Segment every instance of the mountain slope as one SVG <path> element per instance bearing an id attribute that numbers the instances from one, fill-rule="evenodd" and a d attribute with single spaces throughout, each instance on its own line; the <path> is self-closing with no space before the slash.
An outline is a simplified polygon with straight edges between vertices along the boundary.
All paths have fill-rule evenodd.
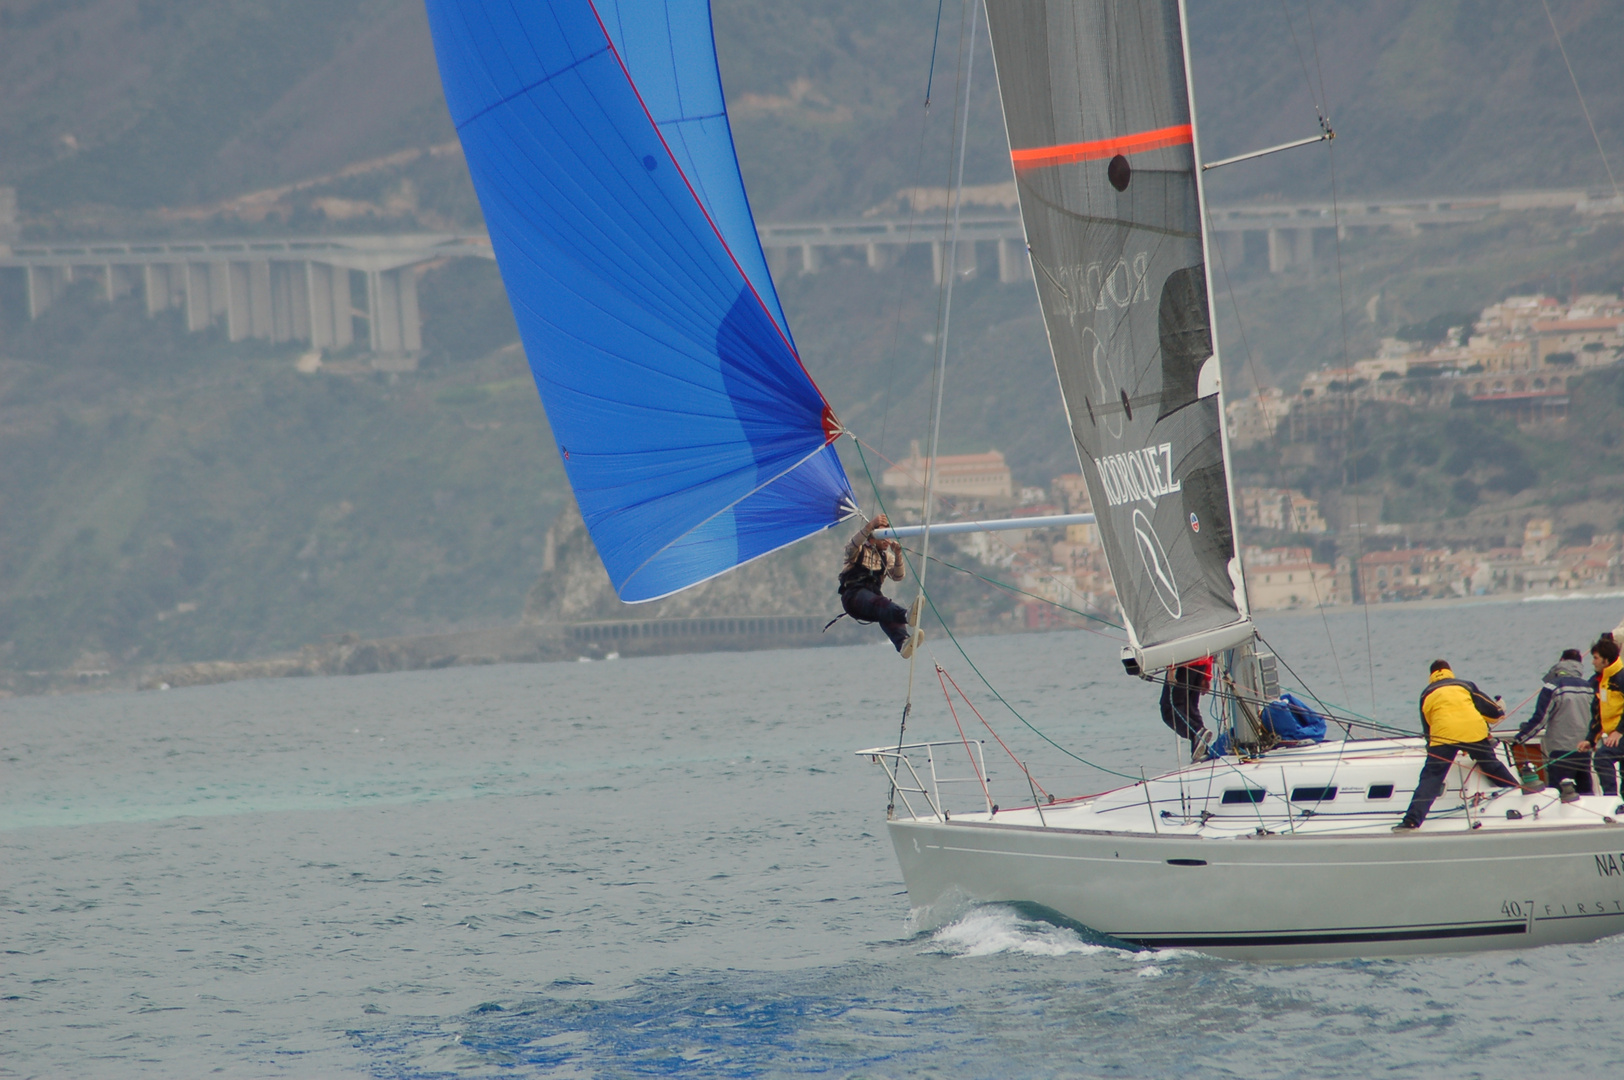
<path id="1" fill-rule="evenodd" d="M 139 208 L 199 202 L 333 172 L 346 164 L 406 147 L 427 147 L 453 138 L 441 98 L 422 6 L 417 0 L 0 0 L 0 183 L 18 184 L 27 210 L 59 213 L 94 205 Z M 1313 133 L 1319 84 L 1338 132 L 1338 178 L 1344 194 L 1430 194 L 1562 186 L 1603 187 L 1607 180 L 1540 5 L 1524 0 L 1370 0 L 1366 2 L 1203 0 L 1190 6 L 1195 78 L 1206 150 L 1213 158 Z M 914 0 L 878 5 L 852 0 L 717 0 L 714 9 L 721 62 L 744 165 L 759 215 L 770 219 L 849 214 L 886 201 L 902 186 L 947 182 L 962 6 Z M 1611 0 L 1550 0 L 1604 143 L 1624 166 L 1624 21 Z M 1214 197 L 1325 196 L 1328 156 L 1319 147 L 1229 169 L 1212 175 Z M 973 183 L 1007 179 L 1008 169 L 984 27 L 975 70 L 968 177 Z M 930 81 L 935 103 L 926 122 L 922 102 Z"/>

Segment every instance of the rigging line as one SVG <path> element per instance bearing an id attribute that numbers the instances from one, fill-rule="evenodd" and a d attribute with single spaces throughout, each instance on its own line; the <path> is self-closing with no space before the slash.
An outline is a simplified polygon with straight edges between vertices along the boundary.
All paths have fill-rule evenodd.
<path id="1" fill-rule="evenodd" d="M 1343 258 L 1341 243 L 1342 234 L 1334 141 L 1327 141 L 1327 146 L 1333 208 L 1333 237 L 1336 260 L 1339 322 L 1345 371 L 1351 370 L 1351 348 L 1349 339 Z M 1361 586 L 1360 595 L 1364 625 L 1371 710 L 1375 711 L 1374 665 L 1368 597 Z M 1319 102 L 1316 106 L 1324 125 L 1325 91 L 1311 0 L 1307 1 L 1311 45 L 1319 78 Z M 1347 464 L 1351 446 L 1351 418 L 1348 414 L 1352 396 L 1345 393 L 1342 397 L 1344 485 L 1348 482 Z M 1356 554 L 1352 571 L 1356 582 L 1363 553 L 1363 528 L 1356 529 Z M 1362 524 L 1358 493 L 1351 493 L 1356 527 Z"/>
<path id="2" fill-rule="evenodd" d="M 948 569 L 963 573 L 1003 590 L 1039 601 L 1080 617 L 1099 622 L 1118 630 L 1126 629 L 1103 618 L 1026 591 L 1017 587 L 947 561 L 937 556 L 931 556 L 930 560 Z M 1093 630 L 1087 626 L 1079 628 L 1113 640 L 1120 640 L 1116 636 Z"/>
<path id="3" fill-rule="evenodd" d="M 1244 322 L 1223 253 L 1223 243 L 1213 245 L 1216 249 L 1221 274 L 1234 311 L 1238 329 L 1246 354 L 1246 366 L 1252 377 L 1260 411 L 1267 422 L 1268 411 L 1255 361 L 1255 357 L 1244 329 Z M 1317 581 L 1311 569 L 1310 578 L 1315 591 L 1316 606 L 1319 610 L 1343 695 L 1350 696 L 1325 610 L 1320 598 Z M 1213 232 L 1210 209 L 1204 208 L 1208 223 L 1209 235 Z"/>
<path id="4" fill-rule="evenodd" d="M 1019 721 L 1041 739 L 1073 760 L 1107 774 L 1131 780 L 1140 779 L 1132 774 L 1121 772 L 1085 759 L 1053 740 L 1029 721 L 1010 704 L 973 661 L 941 614 L 930 594 L 922 588 L 921 592 L 956 650 L 993 696 Z M 854 438 L 859 459 L 881 512 L 885 512 L 883 498 L 862 449 L 863 445 Z M 912 560 L 907 560 L 908 567 L 914 568 Z M 903 549 L 906 558 L 907 549 Z"/>
<path id="5" fill-rule="evenodd" d="M 1322 103 L 1328 103 L 1317 40 L 1317 31 L 1313 11 L 1313 0 L 1305 0 L 1305 8 L 1309 23 L 1311 49 L 1314 57 L 1315 68 L 1319 84 L 1319 97 Z M 1321 117 L 1323 124 L 1324 118 L 1322 112 Z"/>
<path id="6" fill-rule="evenodd" d="M 1310 96 L 1314 101 L 1316 112 L 1322 119 L 1324 114 L 1321 102 L 1323 98 L 1323 80 L 1321 84 L 1321 93 L 1316 96 L 1314 81 L 1309 72 L 1305 57 L 1289 11 L 1287 0 L 1281 0 L 1282 12 L 1287 22 L 1288 28 Z M 1316 51 L 1316 67 L 1319 65 Z"/>
<path id="7" fill-rule="evenodd" d="M 891 403 L 903 309 L 903 296 L 906 290 L 906 275 L 899 275 L 892 336 L 887 358 L 886 384 L 879 438 L 880 446 L 884 445 Z M 911 187 L 917 190 L 924 162 L 923 153 L 930 115 L 931 93 L 944 0 L 939 0 L 930 62 L 927 74 L 927 88 L 922 112 Z M 918 214 L 916 198 L 910 197 L 904 249 L 910 247 Z"/>
<path id="8" fill-rule="evenodd" d="M 1321 123 L 1325 125 L 1325 90 L 1311 0 L 1306 1 L 1311 43 L 1318 80 L 1318 92 L 1316 96 L 1314 79 L 1310 75 L 1286 0 L 1281 0 L 1281 5 L 1308 89 Z M 1351 368 L 1351 351 L 1349 346 L 1341 246 L 1341 232 L 1338 193 L 1335 175 L 1334 147 L 1329 147 L 1337 266 L 1339 319 L 1343 349 L 1344 369 Z M 1368 600 L 1361 591 L 1365 625 L 1365 638 L 1372 707 L 1374 712 L 1375 697 L 1371 639 L 1369 623 Z M 1343 443 L 1344 485 L 1348 485 L 1347 464 L 1351 419 L 1347 414 L 1348 402 L 1344 395 L 1342 406 L 1344 424 Z M 1321 607 L 1321 614 L 1344 696 L 1349 695 L 1326 615 Z M 1354 518 L 1359 518 L 1359 501 L 1356 492 L 1353 496 Z M 1362 558 L 1363 548 L 1361 536 L 1356 549 Z M 1355 559 L 1353 573 L 1357 575 L 1359 561 Z M 1318 600 L 1317 581 L 1314 589 Z"/>
<path id="9" fill-rule="evenodd" d="M 986 779 L 978 767 L 966 734 L 956 712 L 952 699 L 947 690 L 946 684 L 942 680 L 944 670 L 939 663 L 935 665 L 941 687 L 952 718 L 959 733 L 973 772 L 983 791 L 988 807 L 993 807 Z"/>
<path id="10" fill-rule="evenodd" d="M 1014 547 L 1006 541 L 996 531 L 984 534 L 992 541 L 1011 554 L 1012 560 L 1020 559 L 1030 567 L 1031 554 Z M 1076 596 L 1075 578 L 1070 586 L 1046 571 L 1038 571 L 1039 576 L 1071 596 Z M 1026 592 L 1027 595 L 1061 609 L 1079 614 L 1084 614 L 1057 601 L 1053 601 Z M 1083 615 L 1084 617 L 1093 618 L 1119 630 L 1126 628 L 1094 616 Z"/>
<path id="11" fill-rule="evenodd" d="M 941 344 L 941 361 L 934 370 L 934 413 L 933 428 L 939 435 L 939 413 L 941 397 L 942 368 L 945 364 L 945 340 L 943 312 L 944 303 L 950 302 L 953 275 L 944 275 L 938 293 L 938 306 L 936 324 L 938 340 Z M 970 50 L 967 60 L 964 44 L 965 26 L 961 15 L 958 55 L 958 76 L 955 88 L 955 109 L 959 107 L 961 88 L 966 132 L 968 119 L 970 71 L 973 67 L 974 29 L 972 24 Z M 905 739 L 906 725 L 912 709 L 912 697 L 915 681 L 918 651 L 916 643 L 908 659 L 905 699 L 899 722 L 898 751 L 899 756 Z M 932 483 L 934 478 L 937 435 L 933 435 L 930 462 L 928 466 L 925 493 L 925 550 L 928 554 Z M 924 575 L 929 560 L 914 568 L 920 597 L 925 597 Z M 918 626 L 906 626 L 909 640 L 917 642 Z M 894 811 L 895 784 L 892 785 L 892 798 L 887 807 L 888 820 Z M 960 177 L 962 181 L 963 146 L 959 145 Z M 870 483 L 879 502 L 878 488 L 870 474 Z M 948 226 L 947 210 L 944 206 L 944 233 Z M 963 0 L 967 8 L 977 0 Z M 952 136 L 957 137 L 958 129 L 952 129 Z M 951 151 L 948 165 L 951 169 Z M 953 238 L 956 245 L 956 227 Z M 979 8 L 971 8 L 974 14 Z"/>
<path id="12" fill-rule="evenodd" d="M 1032 775 L 1029 768 L 1006 744 L 948 672 L 938 664 L 937 671 L 940 677 L 944 677 L 968 707 L 1027 778 L 1036 790 L 1047 796 L 1052 804 L 1054 798 Z"/>
<path id="13" fill-rule="evenodd" d="M 1302 690 L 1310 696 L 1321 708 L 1327 718 L 1345 723 L 1351 718 L 1359 722 L 1361 726 L 1405 736 L 1415 736 L 1418 732 L 1384 723 L 1363 715 L 1348 707 L 1326 702 L 1298 675 L 1285 658 L 1274 646 L 1259 634 L 1259 638 L 1270 648 Z"/>
<path id="14" fill-rule="evenodd" d="M 1333 233 L 1337 270 L 1338 303 L 1345 371 L 1351 370 L 1351 354 L 1348 331 L 1341 238 L 1342 228 L 1340 221 L 1339 190 L 1336 174 L 1334 142 L 1327 142 L 1333 202 Z M 1370 627 L 1368 595 L 1361 582 L 1360 595 L 1364 625 L 1370 698 L 1372 713 L 1376 707 L 1372 637 Z M 1364 531 L 1358 493 L 1356 489 L 1351 493 L 1355 520 L 1355 545 L 1356 557 L 1353 562 L 1352 575 L 1356 583 L 1363 554 Z M 1342 395 L 1344 416 L 1343 448 L 1345 484 L 1347 460 L 1351 447 L 1351 418 L 1346 415 L 1351 403 L 1351 393 Z"/>
<path id="15" fill-rule="evenodd" d="M 1562 40 L 1551 12 L 1548 0 L 1541 0 L 1545 12 L 1579 101 L 1584 116 L 1605 168 L 1616 199 L 1624 200 L 1599 136 Z"/>
<path id="16" fill-rule="evenodd" d="M 953 293 L 958 273 L 956 254 L 960 238 L 964 171 L 967 145 L 971 90 L 973 85 L 973 64 L 981 0 L 964 0 L 970 15 L 968 46 L 965 51 L 961 119 L 957 148 L 958 156 L 952 203 L 952 224 L 947 253 L 942 304 L 937 333 L 937 361 L 935 369 L 929 453 L 924 494 L 922 555 L 917 578 L 920 597 L 925 596 L 925 581 L 929 566 L 930 530 L 934 514 L 934 485 L 938 471 L 939 443 L 945 384 L 945 372 Z M 918 649 L 910 650 L 907 704 L 904 711 L 910 706 Z M 918 625 L 908 628 L 909 635 L 918 635 Z"/>
<path id="17" fill-rule="evenodd" d="M 1099 616 L 1090 614 L 997 580 L 934 556 L 922 556 L 932 562 L 979 579 L 994 586 L 1038 600 L 1082 617 L 1103 623 L 1119 631 L 1126 631 L 1124 627 Z M 880 450 L 848 429 L 845 433 L 851 437 L 854 442 L 866 447 L 882 460 L 911 480 L 917 483 L 920 479 L 903 466 L 889 458 Z M 991 538 L 1013 554 L 1023 554 L 1003 541 L 996 533 L 987 533 Z M 1076 593 L 1075 587 L 1068 587 L 1059 579 L 1045 573 L 1043 577 L 1071 593 Z M 918 554 L 914 549 L 905 547 L 904 550 Z M 1100 633 L 1085 627 L 1081 627 L 1089 632 Z"/>
<path id="18" fill-rule="evenodd" d="M 933 36 L 930 64 L 927 80 L 927 88 L 924 101 L 924 107 L 928 111 L 930 105 L 934 71 L 942 17 L 945 0 L 938 0 L 938 8 Z"/>

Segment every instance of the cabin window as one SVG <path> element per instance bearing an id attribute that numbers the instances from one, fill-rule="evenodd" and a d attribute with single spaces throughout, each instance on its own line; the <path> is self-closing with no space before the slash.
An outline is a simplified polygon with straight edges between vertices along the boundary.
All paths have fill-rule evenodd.
<path id="1" fill-rule="evenodd" d="M 1291 799 L 1295 802 L 1316 802 L 1331 801 L 1336 798 L 1338 788 L 1334 786 L 1326 786 L 1322 787 L 1301 787 L 1293 789 Z"/>
<path id="2" fill-rule="evenodd" d="M 1369 787 L 1367 794 L 1367 798 L 1371 800 L 1384 800 L 1392 797 L 1394 790 L 1394 785 L 1390 784 L 1374 784 Z"/>
<path id="3" fill-rule="evenodd" d="M 1266 790 L 1259 788 L 1228 789 L 1223 793 L 1221 801 L 1224 805 L 1235 804 L 1257 804 L 1262 802 L 1266 794 Z"/>

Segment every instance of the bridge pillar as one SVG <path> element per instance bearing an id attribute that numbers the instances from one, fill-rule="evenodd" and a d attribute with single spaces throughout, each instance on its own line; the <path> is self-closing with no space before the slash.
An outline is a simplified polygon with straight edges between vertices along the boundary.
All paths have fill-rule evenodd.
<path id="1" fill-rule="evenodd" d="M 1244 266 L 1246 253 L 1245 242 L 1245 233 L 1240 231 L 1226 231 L 1213 233 L 1213 240 L 1218 248 L 1223 268 L 1230 273 L 1235 273 Z"/>
<path id="2" fill-rule="evenodd" d="M 226 319 L 228 341 L 239 342 L 251 336 L 251 315 L 252 293 L 249 277 L 249 266 L 244 263 L 226 263 L 227 308 Z"/>
<path id="3" fill-rule="evenodd" d="M 1288 240 L 1284 230 L 1277 228 L 1271 228 L 1267 230 L 1269 271 L 1275 274 L 1284 272 L 1291 264 L 1291 253 Z"/>
<path id="4" fill-rule="evenodd" d="M 421 349 L 421 329 L 417 298 L 417 279 L 411 266 L 389 271 L 372 271 L 368 273 L 369 346 L 372 352 L 380 354 L 415 353 Z"/>
<path id="5" fill-rule="evenodd" d="M 265 259 L 226 263 L 226 309 L 228 340 L 235 342 L 250 338 L 273 339 L 271 262 Z"/>
<path id="6" fill-rule="evenodd" d="M 897 259 L 897 249 L 895 245 L 883 244 L 876 242 L 868 242 L 865 247 L 866 263 L 869 269 L 879 271 L 887 269 L 894 265 Z"/>
<path id="7" fill-rule="evenodd" d="M 1031 264 L 1023 243 L 1018 240 L 1005 238 L 997 241 L 997 249 L 999 282 L 1007 284 L 1011 284 L 1032 279 L 1033 274 Z"/>
<path id="8" fill-rule="evenodd" d="M 1293 264 L 1308 269 L 1313 265 L 1314 237 L 1314 228 L 1302 228 L 1295 231 L 1295 249 L 1293 255 Z"/>
<path id="9" fill-rule="evenodd" d="M 27 267 L 27 297 L 28 315 L 31 320 L 39 317 L 61 296 L 72 279 L 71 267 L 41 266 Z"/>
<path id="10" fill-rule="evenodd" d="M 109 263 L 106 267 L 106 278 L 109 302 L 133 293 L 142 286 L 141 268 L 130 265 Z"/>
<path id="11" fill-rule="evenodd" d="M 142 266 L 143 288 L 147 315 L 150 317 L 177 305 L 177 298 L 184 304 L 184 288 L 180 280 L 185 267 L 173 264 L 149 263 Z"/>
<path id="12" fill-rule="evenodd" d="M 811 243 L 801 245 L 800 250 L 801 265 L 800 274 L 816 274 L 821 268 L 821 250 Z"/>
<path id="13" fill-rule="evenodd" d="M 215 296 L 219 286 L 218 277 L 223 264 L 188 262 L 184 267 L 184 298 L 186 326 L 189 332 L 197 332 L 205 329 L 213 323 L 217 303 Z"/>
<path id="14" fill-rule="evenodd" d="M 271 340 L 278 343 L 291 341 L 308 342 L 312 339 L 312 324 L 308 278 L 310 263 L 303 261 L 277 261 L 270 263 L 271 282 Z"/>
<path id="15" fill-rule="evenodd" d="M 963 277 L 974 277 L 977 268 L 976 242 L 961 238 L 957 248 L 957 270 Z M 945 241 L 931 241 L 934 283 L 938 285 L 942 284 L 947 267 L 951 244 Z"/>
<path id="16" fill-rule="evenodd" d="M 350 272 L 346 269 L 322 263 L 311 262 L 306 264 L 305 282 L 307 293 L 306 305 L 309 313 L 310 343 L 314 349 L 343 349 L 353 342 L 352 301 L 350 286 Z"/>

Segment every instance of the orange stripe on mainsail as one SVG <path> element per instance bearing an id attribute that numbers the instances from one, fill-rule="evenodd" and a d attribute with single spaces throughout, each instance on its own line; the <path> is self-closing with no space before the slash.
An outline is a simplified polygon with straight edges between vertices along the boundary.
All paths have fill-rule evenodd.
<path id="1" fill-rule="evenodd" d="M 1189 123 L 1144 132 L 1092 141 L 1011 151 L 1012 161 L 1017 169 L 1029 169 L 1092 160 L 1148 151 L 1170 146 L 1192 144 L 1194 131 Z"/>

